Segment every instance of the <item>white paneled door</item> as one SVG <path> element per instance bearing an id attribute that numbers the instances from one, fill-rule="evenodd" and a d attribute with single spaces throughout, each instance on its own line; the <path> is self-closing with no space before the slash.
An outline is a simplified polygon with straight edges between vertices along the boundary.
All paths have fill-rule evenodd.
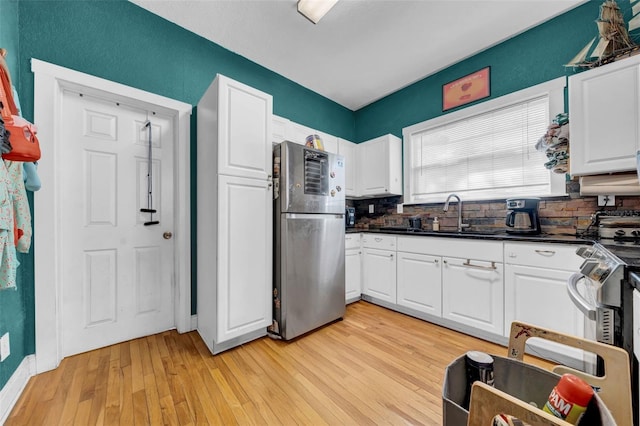
<path id="1" fill-rule="evenodd" d="M 61 210 L 62 268 L 62 355 L 67 356 L 166 330 L 174 326 L 173 257 L 173 176 L 172 153 L 175 134 L 172 119 L 152 112 L 66 90 L 62 100 L 61 136 L 65 146 L 58 176 L 66 195 Z M 149 175 L 149 129 L 151 129 L 151 167 Z M 158 211 L 152 215 L 140 211 L 149 207 Z M 151 127 L 144 127 L 148 119 Z"/>

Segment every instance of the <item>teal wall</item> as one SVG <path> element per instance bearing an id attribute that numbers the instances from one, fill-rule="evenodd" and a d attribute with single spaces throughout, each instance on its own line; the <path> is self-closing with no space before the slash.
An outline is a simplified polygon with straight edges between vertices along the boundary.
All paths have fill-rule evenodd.
<path id="1" fill-rule="evenodd" d="M 478 102 L 481 102 L 572 73 L 571 69 L 566 70 L 563 65 L 570 61 L 598 32 L 594 21 L 597 17 L 602 0 L 589 2 L 513 38 L 471 57 L 407 87 L 355 112 L 356 126 L 356 142 L 360 142 L 388 133 L 402 137 L 402 128 L 442 115 L 442 85 L 488 66 L 491 66 L 491 96 Z M 629 0 L 618 0 L 621 9 L 629 8 Z M 464 40 L 454 40 L 450 43 L 463 43 Z"/>
<path id="2" fill-rule="evenodd" d="M 0 389 L 3 387 L 26 355 L 34 352 L 34 335 L 33 288 L 33 254 L 24 255 L 19 253 L 18 258 L 21 264 L 17 272 L 18 290 L 6 290 L 0 291 L 0 335 L 9 332 L 11 347 L 11 354 L 4 362 L 0 363 Z M 18 2 L 11 0 L 0 0 L 0 46 L 8 50 L 7 61 L 15 85 L 17 86 L 21 70 L 18 65 L 19 41 L 19 23 Z"/>

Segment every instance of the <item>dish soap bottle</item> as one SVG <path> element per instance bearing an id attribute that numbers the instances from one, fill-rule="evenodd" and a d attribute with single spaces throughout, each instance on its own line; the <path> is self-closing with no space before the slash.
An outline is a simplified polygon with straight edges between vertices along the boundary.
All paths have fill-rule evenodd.
<path id="1" fill-rule="evenodd" d="M 438 220 L 438 217 L 434 217 L 433 224 L 433 231 L 439 231 L 440 229 L 440 224 Z"/>

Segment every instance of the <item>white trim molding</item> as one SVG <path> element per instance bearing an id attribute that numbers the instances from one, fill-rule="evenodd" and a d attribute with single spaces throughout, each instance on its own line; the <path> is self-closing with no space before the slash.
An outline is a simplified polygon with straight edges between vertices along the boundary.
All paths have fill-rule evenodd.
<path id="1" fill-rule="evenodd" d="M 31 69 L 34 74 L 34 122 L 37 126 L 43 157 L 38 169 L 43 184 L 41 189 L 34 194 L 34 226 L 36 351 L 35 358 L 37 374 L 56 368 L 62 359 L 61 336 L 61 293 L 60 212 L 62 188 L 56 172 L 59 166 L 64 142 L 60 135 L 60 120 L 62 95 L 65 89 L 82 90 L 87 93 L 109 98 L 126 99 L 130 104 L 157 111 L 175 117 L 176 141 L 174 151 L 175 188 L 174 199 L 175 277 L 174 320 L 178 333 L 192 330 L 191 314 L 190 225 L 190 119 L 192 105 L 38 60 L 31 59 Z"/>
<path id="2" fill-rule="evenodd" d="M 27 355 L 22 361 L 7 383 L 0 391 L 0 425 L 4 424 L 25 388 L 30 378 L 35 375 L 35 355 Z"/>
<path id="3" fill-rule="evenodd" d="M 197 315 L 192 315 L 191 318 L 191 331 L 196 330 L 198 325 L 198 322 Z"/>

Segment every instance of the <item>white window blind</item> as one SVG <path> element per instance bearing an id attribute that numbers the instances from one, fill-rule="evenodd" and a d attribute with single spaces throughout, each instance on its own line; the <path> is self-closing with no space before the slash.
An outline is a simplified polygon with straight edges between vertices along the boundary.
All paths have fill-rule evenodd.
<path id="1" fill-rule="evenodd" d="M 539 96 L 478 113 L 430 127 L 411 133 L 409 142 L 405 139 L 405 168 L 405 183 L 409 193 L 405 192 L 405 203 L 441 202 L 451 193 L 456 193 L 464 200 L 474 200 L 507 198 L 513 196 L 541 196 L 557 194 L 559 185 L 552 183 L 552 173 L 543 166 L 547 159 L 545 154 L 534 149 L 536 142 L 546 131 L 550 121 L 550 105 L 549 92 Z"/>

